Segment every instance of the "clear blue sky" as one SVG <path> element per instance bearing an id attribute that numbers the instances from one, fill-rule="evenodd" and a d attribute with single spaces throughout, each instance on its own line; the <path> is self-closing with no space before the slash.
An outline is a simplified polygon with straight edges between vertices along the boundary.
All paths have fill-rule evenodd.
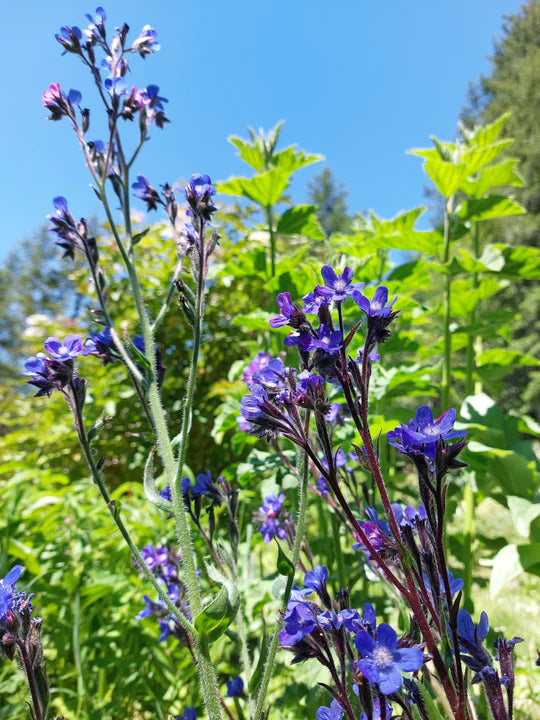
<path id="1" fill-rule="evenodd" d="M 158 30 L 162 49 L 157 55 L 135 63 L 132 78 L 139 87 L 153 82 L 170 101 L 168 109 L 172 123 L 155 135 L 135 167 L 155 185 L 205 171 L 217 180 L 245 171 L 226 138 L 229 134 L 244 135 L 248 125 L 268 128 L 284 118 L 283 142 L 324 154 L 336 177 L 348 187 L 351 210 L 372 208 L 383 218 L 422 203 L 424 179 L 419 159 L 404 154 L 409 147 L 427 145 L 430 133 L 451 140 L 469 81 L 488 71 L 493 39 L 501 33 L 502 15 L 519 11 L 519 0 L 338 0 L 332 4 L 318 0 L 204 0 L 160 0 L 152 4 L 138 0 L 102 0 L 112 27 L 127 21 L 135 36 L 147 22 Z M 27 0 L 10 4 L 3 17 L 12 31 L 3 33 L 4 108 L 0 116 L 3 169 L 1 255 L 40 227 L 55 195 L 66 195 L 75 216 L 99 214 L 98 203 L 88 185 L 89 180 L 68 122 L 46 122 L 40 95 L 50 82 L 81 89 L 85 106 L 96 107 L 84 69 L 75 56 L 63 56 L 53 36 L 63 24 L 86 26 L 84 15 L 95 7 L 80 0 Z M 299 172 L 293 192 L 296 201 L 305 200 L 306 186 L 317 165 Z"/>

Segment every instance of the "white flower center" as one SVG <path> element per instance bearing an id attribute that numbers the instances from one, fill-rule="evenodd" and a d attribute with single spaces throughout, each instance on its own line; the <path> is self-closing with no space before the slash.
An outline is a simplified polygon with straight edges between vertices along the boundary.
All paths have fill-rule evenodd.
<path id="1" fill-rule="evenodd" d="M 439 427 L 433 424 L 428 424 L 423 430 L 424 434 L 436 436 L 440 435 L 440 432 Z"/>
<path id="2" fill-rule="evenodd" d="M 382 669 L 391 667 L 393 664 L 393 654 L 391 650 L 384 646 L 377 646 L 373 652 L 373 659 L 377 667 Z"/>
<path id="3" fill-rule="evenodd" d="M 334 286 L 334 290 L 340 292 L 338 291 L 342 291 L 345 289 L 346 285 L 345 281 L 343 279 L 339 279 L 335 282 Z"/>

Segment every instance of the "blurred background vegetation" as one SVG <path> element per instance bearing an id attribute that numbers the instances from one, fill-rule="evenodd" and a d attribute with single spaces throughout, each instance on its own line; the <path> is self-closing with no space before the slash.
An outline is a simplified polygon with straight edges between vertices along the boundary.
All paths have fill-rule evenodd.
<path id="1" fill-rule="evenodd" d="M 449 494 L 450 546 L 454 572 L 466 580 L 466 604 L 477 613 L 486 608 L 493 628 L 526 639 L 519 647 L 516 718 L 536 717 L 539 697 L 535 674 L 540 560 L 540 512 L 537 462 L 540 413 L 539 342 L 540 135 L 540 4 L 533 2 L 505 21 L 503 35 L 495 47 L 491 74 L 472 85 L 461 119 L 460 145 L 437 143 L 422 154 L 431 183 L 426 190 L 434 217 L 431 230 L 418 230 L 419 208 L 389 220 L 347 208 L 347 191 L 326 167 L 309 186 L 305 205 L 292 207 L 287 194 L 288 177 L 318 157 L 279 146 L 279 131 L 232 142 L 248 164 L 245 176 L 221 184 L 223 238 L 209 284 L 205 342 L 199 370 L 197 400 L 188 464 L 194 474 L 208 469 L 238 485 L 245 505 L 244 532 L 263 494 L 281 486 L 295 504 L 289 475 L 263 444 L 237 430 L 238 403 L 245 390 L 240 371 L 257 351 L 281 352 L 281 337 L 267 331 L 277 292 L 288 291 L 297 300 L 316 283 L 321 262 L 353 266 L 357 280 L 386 284 L 399 298 L 401 314 L 373 377 L 373 424 L 385 433 L 423 401 L 440 408 L 439 390 L 444 350 L 445 287 L 451 286 L 450 325 L 452 343 L 450 401 L 470 435 L 469 469 L 457 476 Z M 79 264 L 59 260 L 59 252 L 45 230 L 13 251 L 0 273 L 0 322 L 2 497 L 0 578 L 16 559 L 28 569 L 20 585 L 36 593 L 36 610 L 43 618 L 55 710 L 69 719 L 164 718 L 187 704 L 198 704 L 190 655 L 172 639 L 158 645 L 156 626 L 135 620 L 145 589 L 86 473 L 66 408 L 59 397 L 32 399 L 20 376 L 23 359 L 40 349 L 44 337 L 93 330 L 91 310 L 95 300 L 86 269 Z M 124 369 L 85 358 L 80 370 L 89 380 L 88 415 L 110 417 L 98 445 L 106 460 L 106 476 L 139 543 L 165 543 L 173 538 L 166 519 L 147 504 L 142 487 L 142 465 L 154 441 Z M 256 656 L 264 612 L 271 622 L 274 605 L 270 590 L 275 573 L 274 550 L 248 534 L 244 542 L 246 587 L 252 651 Z M 171 428 L 178 424 L 187 369 L 190 332 L 178 308 L 173 306 L 161 327 L 159 339 L 166 369 L 163 391 Z M 174 267 L 174 244 L 158 221 L 138 246 L 149 312 L 158 312 Z M 273 688 L 276 712 L 285 718 L 297 718 L 300 703 L 312 717 L 319 700 L 310 663 L 292 673 L 283 655 Z M 109 230 L 93 219 L 115 318 L 126 337 L 139 334 L 121 267 Z M 0 669 L 0 718 L 22 717 L 23 681 L 5 662 Z M 382 455 L 396 501 L 415 502 L 409 468 L 383 444 Z M 354 604 L 375 598 L 380 610 L 391 614 L 394 601 L 373 581 L 368 594 L 346 541 Z M 332 556 L 315 502 L 307 536 L 315 552 L 332 565 Z M 228 653 L 214 647 L 218 676 L 225 682 L 239 665 L 233 638 Z M 443 213 L 450 197 L 451 252 L 444 258 Z M 278 188 L 263 183 L 269 172 L 281 180 Z M 352 439 L 344 426 L 337 439 L 345 445 Z M 472 130 L 479 123 L 493 123 L 483 134 Z M 139 218 L 141 231 L 152 218 Z"/>

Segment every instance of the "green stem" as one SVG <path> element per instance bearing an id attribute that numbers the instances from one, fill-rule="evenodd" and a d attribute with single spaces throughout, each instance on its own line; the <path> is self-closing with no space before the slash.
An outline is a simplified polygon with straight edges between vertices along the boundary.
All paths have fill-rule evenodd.
<path id="1" fill-rule="evenodd" d="M 73 624 L 73 628 L 72 637 L 74 658 L 77 675 L 77 704 L 76 717 L 79 718 L 83 707 L 85 703 L 86 693 L 83 671 L 81 660 L 80 645 L 80 597 L 78 589 L 74 595 Z"/>
<path id="2" fill-rule="evenodd" d="M 476 361 L 475 344 L 477 340 L 470 330 L 467 338 L 466 359 L 466 395 L 468 396 L 472 394 L 474 390 L 474 377 Z M 473 256 L 476 261 L 480 255 L 479 232 L 479 223 L 474 223 L 472 236 L 473 244 Z M 476 314 L 477 304 L 475 303 L 469 315 L 469 326 L 473 327 L 476 320 Z M 478 273 L 474 272 L 472 277 L 473 287 L 476 291 L 480 282 Z"/>
<path id="3" fill-rule="evenodd" d="M 449 267 L 446 267 L 447 271 L 444 282 L 443 309 L 444 314 L 443 325 L 444 348 L 443 353 L 443 364 L 441 390 L 441 402 L 442 410 L 445 411 L 449 408 L 449 403 L 451 376 L 451 333 L 450 329 L 451 315 L 451 293 L 452 279 L 449 271 Z M 450 218 L 453 196 L 452 196 L 445 202 L 444 225 L 444 240 L 443 265 L 448 266 L 450 258 L 450 248 L 451 244 L 450 231 Z"/>
<path id="4" fill-rule="evenodd" d="M 271 278 L 275 277 L 276 251 L 276 239 L 274 230 L 273 225 L 272 210 L 272 206 L 270 205 L 266 207 L 266 215 L 270 240 L 271 266 Z"/>
<path id="5" fill-rule="evenodd" d="M 168 609 L 177 619 L 184 629 L 192 635 L 196 634 L 195 628 L 188 619 L 178 612 L 178 608 L 172 603 L 167 594 L 147 566 L 140 552 L 132 539 L 130 534 L 123 522 L 116 504 L 111 498 L 102 476 L 95 462 L 86 431 L 82 415 L 77 401 L 68 401 L 74 413 L 75 424 L 80 443 L 84 453 L 87 464 L 93 479 L 99 490 L 114 521 L 121 533 L 145 578 L 157 593 L 166 605 Z"/>
<path id="6" fill-rule="evenodd" d="M 292 564 L 295 570 L 298 563 L 307 520 L 309 466 L 307 453 L 298 449 L 299 504 L 297 524 L 292 556 Z M 273 671 L 278 644 L 279 622 L 276 622 L 276 626 L 273 634 L 268 652 L 264 671 L 258 691 L 255 712 L 252 720 L 258 720 L 262 717 L 267 693 Z M 285 612 L 289 601 L 292 583 L 290 583 L 282 598 L 281 607 L 281 612 Z"/>

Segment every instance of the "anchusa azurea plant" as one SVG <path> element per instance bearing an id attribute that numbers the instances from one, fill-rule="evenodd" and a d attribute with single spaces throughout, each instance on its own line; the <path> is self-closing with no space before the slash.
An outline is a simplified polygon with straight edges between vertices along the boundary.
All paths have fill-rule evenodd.
<path id="1" fill-rule="evenodd" d="M 482 682 L 494 718 L 512 717 L 513 664 L 509 658 L 507 671 L 503 669 L 505 652 L 511 659 L 514 641 L 498 640 L 501 675 L 496 672 L 491 656 L 481 645 L 488 629 L 486 616 L 476 629 L 469 614 L 460 605 L 463 582 L 449 570 L 445 544 L 445 509 L 450 473 L 467 465 L 459 457 L 467 443 L 464 432 L 455 429 L 456 413 L 450 408 L 435 419 L 430 406 L 420 406 L 411 420 L 387 434 L 388 442 L 412 460 L 418 476 L 418 506 L 402 506 L 391 501 L 370 427 L 369 386 L 373 363 L 381 361 L 378 349 L 390 335 L 390 328 L 399 312 L 384 285 L 369 293 L 362 283 L 354 283 L 351 267 L 338 273 L 326 264 L 321 271 L 322 281 L 297 304 L 286 291 L 277 296 L 278 314 L 270 320 L 271 327 L 290 327 L 283 344 L 298 349 L 298 367 L 286 366 L 282 358 L 255 358 L 246 373 L 250 391 L 241 402 L 241 428 L 273 442 L 280 436 L 295 444 L 318 481 L 313 489 L 334 507 L 366 565 L 392 587 L 411 611 L 410 625 L 401 636 L 387 622 L 376 623 L 372 605 L 366 605 L 362 613 L 350 607 L 345 587 L 333 601 L 326 587 L 328 569 L 319 566 L 306 574 L 304 590 L 293 588 L 283 615 L 284 627 L 277 637 L 281 645 L 294 653 L 293 663 L 315 659 L 329 671 L 330 683 L 324 683 L 333 699 L 319 710 L 320 717 L 371 717 L 385 712 L 413 718 L 413 712 L 429 719 L 432 688 L 438 685 L 447 715 L 462 720 L 471 717 L 469 683 Z M 333 402 L 342 398 L 337 411 L 353 424 L 358 438 L 348 459 L 342 447 L 335 447 Z M 374 483 L 378 508 L 371 505 L 347 464 L 361 468 Z M 504 704 L 501 686 L 506 688 L 508 700 Z M 308 597 L 315 591 L 321 603 Z"/>
<path id="2" fill-rule="evenodd" d="M 12 661 L 16 657 L 27 681 L 30 696 L 29 709 L 31 720 L 47 720 L 49 707 L 49 691 L 41 635 L 42 619 L 33 615 L 32 595 L 17 590 L 17 584 L 23 571 L 22 565 L 15 565 L 0 581 L 0 658 Z"/>
<path id="3" fill-rule="evenodd" d="M 461 604 L 463 582 L 450 571 L 445 542 L 446 496 L 452 473 L 465 466 L 460 456 L 467 443 L 451 408 L 435 418 L 429 406 L 420 405 L 413 419 L 389 432 L 386 440 L 413 463 L 418 477 L 415 503 L 403 506 L 390 497 L 370 423 L 370 378 L 400 310 L 386 288 L 355 281 L 352 268 L 321 267 L 322 281 L 298 300 L 287 291 L 277 294 L 278 313 L 270 320 L 271 328 L 284 335 L 284 351 L 275 356 L 261 350 L 242 371 L 250 392 L 240 400 L 239 429 L 267 441 L 298 487 L 298 507 L 290 507 L 285 488 L 263 493 L 261 500 L 250 506 L 225 469 L 203 469 L 193 477 L 187 461 L 201 351 L 209 270 L 220 236 L 214 228 L 217 190 L 208 174 L 194 174 L 182 189 L 168 183 L 155 187 L 133 168 L 154 127 L 163 129 L 169 121 L 158 85 L 139 87 L 131 82 L 133 58 L 145 58 L 160 50 L 156 31 L 148 25 L 131 41 L 126 23 L 110 32 L 104 8 L 97 8 L 86 29 L 64 26 L 56 37 L 66 54 L 79 59 L 92 76 L 107 132 L 100 140 L 89 134 L 97 113 L 82 105 L 81 92 L 52 83 L 42 96 L 51 120 L 66 120 L 73 129 L 112 234 L 133 299 L 136 323 L 129 333 L 111 301 L 108 261 L 84 219 L 76 220 L 65 197 L 54 198 L 50 232 L 67 260 L 86 263 L 96 302 L 87 334 L 47 338 L 41 351 L 27 361 L 24 371 L 38 396 L 62 395 L 67 402 L 89 472 L 148 587 L 132 616 L 156 621 L 156 642 L 176 643 L 192 658 L 202 690 L 192 706 L 172 705 L 178 719 L 237 717 L 258 720 L 269 717 L 268 697 L 277 657 L 320 664 L 319 683 L 328 696 L 316 712 L 317 720 L 373 720 L 403 717 L 412 720 L 476 720 L 469 686 L 481 682 L 494 720 L 512 719 L 514 678 L 513 649 L 519 638 L 496 640 L 496 658 L 483 646 L 489 625 L 483 613 L 477 625 Z M 148 501 L 162 511 L 163 535 L 140 548 L 106 482 L 107 461 L 98 449 L 100 431 L 108 419 L 104 416 L 88 420 L 86 369 L 94 362 L 124 367 L 136 393 L 153 441 L 140 475 Z M 139 247 L 148 231 L 133 232 L 131 206 L 133 197 L 150 212 L 162 211 L 173 237 L 175 257 L 160 308 L 150 315 L 143 296 Z M 280 605 L 258 648 L 247 621 L 247 602 L 241 595 L 242 545 L 249 555 L 254 535 L 268 553 L 277 546 L 277 581 L 274 594 Z M 164 358 L 155 337 L 175 298 L 192 335 L 189 345 L 189 369 L 182 400 L 172 408 L 163 407 Z M 39 621 L 30 618 L 30 602 L 12 589 L 20 571 L 15 567 L 0 584 L 4 656 L 18 651 L 31 689 L 36 683 L 22 656 L 39 637 Z M 311 499 L 317 502 L 348 536 L 356 572 L 339 567 L 340 588 L 335 589 L 329 579 L 333 569 L 321 564 L 306 528 Z M 362 608 L 351 605 L 358 572 L 388 584 L 397 605 L 410 611 L 409 623 L 377 617 L 367 583 Z M 230 642 L 233 668 L 216 672 L 222 658 L 211 654 L 213 644 Z M 344 448 L 338 441 L 338 427 L 350 426 L 355 438 Z M 124 126 L 135 124 L 136 138 L 132 145 L 125 137 Z M 40 643 L 31 663 L 32 673 L 42 664 Z M 294 584 L 296 570 L 303 572 L 303 587 Z M 33 710 L 35 718 L 45 718 L 44 709 Z M 38 681 L 47 689 L 44 672 Z"/>

